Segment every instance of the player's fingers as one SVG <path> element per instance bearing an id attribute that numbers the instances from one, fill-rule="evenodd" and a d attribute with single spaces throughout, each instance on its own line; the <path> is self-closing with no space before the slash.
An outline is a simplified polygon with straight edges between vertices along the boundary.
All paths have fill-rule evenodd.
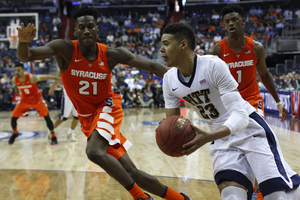
<path id="1" fill-rule="evenodd" d="M 31 23 L 28 23 L 26 27 L 26 30 L 27 28 L 28 30 L 31 25 Z"/>
<path id="2" fill-rule="evenodd" d="M 202 132 L 200 131 L 202 130 L 192 124 L 190 124 L 194 130 L 198 133 Z"/>
<path id="3" fill-rule="evenodd" d="M 284 122 L 287 117 L 287 110 L 285 109 L 283 109 L 281 118 L 281 122 Z"/>
<path id="4" fill-rule="evenodd" d="M 192 140 L 188 142 L 181 146 L 185 149 L 187 149 L 191 147 L 191 146 L 195 144 L 194 138 L 193 140 Z"/>
<path id="5" fill-rule="evenodd" d="M 198 149 L 196 145 L 195 145 L 191 146 L 191 147 L 187 149 L 182 152 L 183 153 L 186 155 L 189 155 Z"/>

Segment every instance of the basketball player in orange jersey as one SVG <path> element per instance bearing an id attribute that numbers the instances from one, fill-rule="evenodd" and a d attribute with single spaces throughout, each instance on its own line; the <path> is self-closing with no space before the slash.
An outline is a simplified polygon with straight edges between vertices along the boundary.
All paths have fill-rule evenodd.
<path id="1" fill-rule="evenodd" d="M 258 113 L 264 117 L 263 99 L 260 93 L 256 80 L 256 71 L 258 74 L 262 82 L 276 102 L 277 108 L 281 115 L 281 121 L 283 122 L 287 116 L 287 111 L 284 107 L 279 98 L 271 74 L 268 72 L 265 60 L 265 50 L 262 44 L 246 36 L 245 35 L 243 27 L 245 23 L 244 12 L 243 7 L 236 5 L 228 5 L 222 9 L 221 14 L 222 15 L 226 30 L 228 31 L 228 37 L 223 39 L 209 50 L 209 54 L 217 55 L 226 62 L 232 75 L 239 84 L 238 89 L 242 97 L 257 109 Z"/>
<path id="2" fill-rule="evenodd" d="M 48 109 L 46 103 L 43 98 L 42 94 L 39 90 L 38 85 L 37 87 L 37 82 L 42 81 L 49 79 L 60 80 L 60 77 L 52 75 L 37 75 L 26 73 L 24 67 L 22 63 L 17 63 L 15 66 L 15 77 L 13 77 L 12 81 L 19 96 L 21 96 L 21 99 L 15 107 L 12 113 L 11 125 L 13 130 L 13 134 L 10 138 L 8 142 L 10 145 L 14 143 L 15 139 L 19 136 L 17 129 L 17 118 L 28 115 L 28 110 L 31 108 L 36 109 L 40 117 L 44 117 L 47 124 L 47 126 L 51 133 L 51 145 L 57 145 L 57 139 L 55 135 L 53 123 L 50 118 Z"/>
<path id="3" fill-rule="evenodd" d="M 228 32 L 228 37 L 223 39 L 209 50 L 208 54 L 218 55 L 222 60 L 226 62 L 232 75 L 239 84 L 238 89 L 242 97 L 252 105 L 263 118 L 264 116 L 263 98 L 260 93 L 256 80 L 256 71 L 258 74 L 262 82 L 276 102 L 277 108 L 280 114 L 282 122 L 287 118 L 287 111 L 280 100 L 275 87 L 273 79 L 270 73 L 268 72 L 265 60 L 265 50 L 262 44 L 245 35 L 243 27 L 246 21 L 244 17 L 244 11 L 242 7 L 237 5 L 228 5 L 222 9 L 221 13 L 225 26 L 225 28 Z M 258 200 L 263 199 L 259 189 L 256 194 Z M 257 184 L 255 188 L 258 188 Z"/>
<path id="4" fill-rule="evenodd" d="M 95 8 L 87 6 L 82 6 L 73 12 L 73 19 L 75 23 L 75 32 L 78 36 L 78 40 L 68 41 L 57 39 L 50 42 L 43 46 L 32 48 L 28 48 L 28 43 L 32 41 L 36 34 L 36 29 L 33 24 L 29 24 L 25 27 L 23 22 L 18 30 L 19 42 L 17 50 L 17 55 L 20 60 L 25 62 L 38 59 L 41 60 L 55 55 L 60 70 L 62 81 L 67 94 L 72 102 L 78 113 L 78 117 L 82 127 L 82 131 L 88 139 L 86 149 L 87 157 L 106 171 L 109 175 L 120 183 L 131 195 L 134 200 L 153 200 L 153 198 L 143 192 L 140 187 L 149 192 L 166 199 L 171 200 L 189 200 L 190 198 L 184 194 L 176 192 L 161 183 L 154 177 L 138 170 L 128 155 L 127 151 L 131 144 L 120 132 L 123 115 L 120 95 L 114 93 L 111 88 L 111 70 L 119 63 L 125 64 L 148 71 L 162 77 L 168 68 L 149 59 L 134 54 L 124 48 L 110 48 L 103 44 L 96 42 L 97 34 L 99 30 L 96 21 L 98 17 L 98 12 Z"/>

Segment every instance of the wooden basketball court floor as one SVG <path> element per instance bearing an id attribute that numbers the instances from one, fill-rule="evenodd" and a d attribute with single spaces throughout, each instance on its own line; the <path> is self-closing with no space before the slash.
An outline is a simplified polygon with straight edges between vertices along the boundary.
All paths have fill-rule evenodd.
<path id="1" fill-rule="evenodd" d="M 70 119 L 59 126 L 56 130 L 59 144 L 52 147 L 46 139 L 47 128 L 44 119 L 35 116 L 33 111 L 28 117 L 18 118 L 18 129 L 21 134 L 13 145 L 8 145 L 7 141 L 11 133 L 10 118 L 12 112 L 0 112 L 0 200 L 36 200 L 41 199 L 62 200 L 66 199 L 73 200 L 130 200 L 131 198 L 127 191 L 99 167 L 88 160 L 85 153 L 86 137 L 81 133 L 79 124 L 75 131 L 79 142 L 70 142 L 65 138 L 71 121 Z M 124 117 L 121 131 L 133 144 L 128 153 L 138 168 L 156 177 L 159 181 L 177 191 L 181 191 L 187 194 L 194 200 L 221 200 L 220 196 L 213 179 L 212 160 L 209 154 L 209 144 L 206 145 L 191 155 L 178 158 L 167 157 L 158 148 L 155 141 L 155 130 L 159 123 L 165 116 L 163 108 L 129 108 L 124 110 Z M 267 115 L 266 119 L 277 136 L 286 160 L 295 172 L 300 173 L 300 132 L 299 134 L 300 124 L 297 119 L 289 119 L 282 124 L 276 116 Z M 186 108 L 182 108 L 181 112 L 201 129 L 208 130 L 207 126 L 203 123 L 195 113 Z M 54 122 L 60 111 L 51 111 L 50 115 Z M 157 200 L 162 198 L 151 195 Z"/>

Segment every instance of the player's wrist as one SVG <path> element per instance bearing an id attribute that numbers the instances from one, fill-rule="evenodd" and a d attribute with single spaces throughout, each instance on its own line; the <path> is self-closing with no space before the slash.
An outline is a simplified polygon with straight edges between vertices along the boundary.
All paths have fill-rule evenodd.
<path id="1" fill-rule="evenodd" d="M 276 106 L 283 105 L 281 101 L 277 102 L 276 101 Z"/>

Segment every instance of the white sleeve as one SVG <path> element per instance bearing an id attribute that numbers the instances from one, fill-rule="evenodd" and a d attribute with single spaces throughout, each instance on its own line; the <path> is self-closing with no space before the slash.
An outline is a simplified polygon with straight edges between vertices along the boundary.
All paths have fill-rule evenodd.
<path id="1" fill-rule="evenodd" d="M 237 91 L 232 91 L 222 95 L 221 98 L 223 104 L 227 110 L 230 114 L 229 118 L 225 121 L 223 125 L 227 126 L 232 134 L 234 134 L 242 130 L 248 126 L 249 122 L 249 116 L 243 105 L 244 100 L 242 98 L 239 92 Z"/>
<path id="2" fill-rule="evenodd" d="M 181 99 L 175 96 L 171 93 L 171 87 L 169 85 L 169 80 L 168 73 L 165 73 L 163 79 L 163 93 L 165 104 L 165 108 L 169 109 L 176 108 L 180 107 L 179 103 Z"/>
<path id="3" fill-rule="evenodd" d="M 226 63 L 222 60 L 216 56 L 214 56 L 211 60 L 209 70 L 210 75 L 212 84 L 219 90 L 220 94 L 221 95 L 225 93 L 230 92 L 238 88 L 238 84 L 235 80 L 231 74 L 229 69 Z"/>

